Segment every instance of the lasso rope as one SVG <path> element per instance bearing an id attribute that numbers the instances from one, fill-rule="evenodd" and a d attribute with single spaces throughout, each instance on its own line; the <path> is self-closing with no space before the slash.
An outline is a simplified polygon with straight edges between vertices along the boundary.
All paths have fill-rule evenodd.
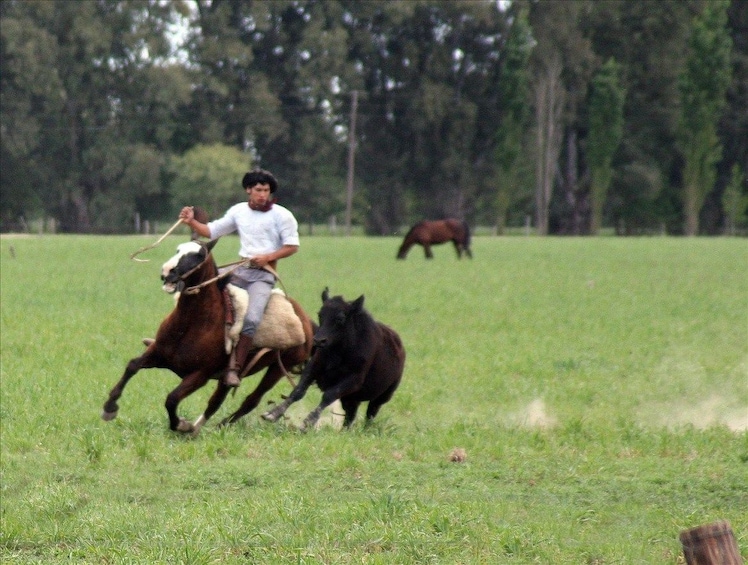
<path id="1" fill-rule="evenodd" d="M 136 259 L 135 257 L 141 253 L 148 250 L 156 247 L 180 225 L 184 222 L 181 217 L 175 224 L 154 243 L 147 246 L 143 247 L 137 251 L 130 255 L 130 258 L 138 262 L 149 262 L 149 259 Z"/>

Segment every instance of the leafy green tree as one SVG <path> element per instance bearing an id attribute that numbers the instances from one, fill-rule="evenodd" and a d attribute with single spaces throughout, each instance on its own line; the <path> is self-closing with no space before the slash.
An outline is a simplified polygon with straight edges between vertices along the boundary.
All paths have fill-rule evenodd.
<path id="1" fill-rule="evenodd" d="M 537 44 L 531 57 L 535 108 L 537 174 L 536 178 L 536 219 L 538 234 L 553 232 L 580 234 L 585 230 L 586 198 L 580 186 L 579 141 L 583 136 L 584 121 L 582 112 L 596 60 L 585 24 L 592 5 L 589 1 L 562 2 L 541 0 L 530 3 L 530 21 Z"/>
<path id="2" fill-rule="evenodd" d="M 520 162 L 523 152 L 524 139 L 529 113 L 529 61 L 533 42 L 525 8 L 520 8 L 514 16 L 502 54 L 502 63 L 498 80 L 499 103 L 501 107 L 501 119 L 496 135 L 495 157 L 497 165 L 496 188 L 496 233 L 503 234 L 506 223 L 508 210 L 520 192 L 521 167 Z"/>
<path id="3" fill-rule="evenodd" d="M 717 134 L 717 124 L 726 102 L 725 94 L 731 80 L 730 58 L 731 40 L 726 27 L 728 0 L 715 0 L 706 4 L 702 13 L 694 18 L 691 36 L 688 43 L 689 52 L 686 64 L 678 79 L 681 98 L 681 113 L 678 131 L 678 141 L 685 161 L 683 171 L 683 197 L 686 235 L 696 235 L 699 230 L 699 214 L 708 193 L 713 190 L 716 175 L 715 166 L 722 156 L 721 147 Z"/>
<path id="4" fill-rule="evenodd" d="M 612 163 L 613 156 L 619 145 L 623 131 L 623 113 L 625 94 L 619 83 L 619 66 L 612 57 L 601 68 L 593 80 L 589 106 L 589 129 L 586 155 L 591 174 L 590 204 L 591 208 L 590 233 L 597 234 L 602 225 L 603 207 L 613 174 Z"/>
<path id="5" fill-rule="evenodd" d="M 219 217 L 232 205 L 246 199 L 241 183 L 242 176 L 251 168 L 251 156 L 234 147 L 221 144 L 197 145 L 179 157 L 174 157 L 170 164 L 170 170 L 174 177 L 171 183 L 173 210 L 175 214 L 185 205 L 198 206 L 204 209 L 211 218 Z"/>
<path id="6" fill-rule="evenodd" d="M 282 188 L 280 198 L 302 218 L 312 221 L 328 214 L 340 191 L 341 183 L 332 182 L 331 178 L 344 179 L 343 158 L 345 145 L 336 132 L 344 120 L 344 106 L 336 86 L 346 79 L 350 73 L 346 66 L 347 36 L 342 27 L 342 14 L 339 2 L 317 1 L 240 2 L 225 0 L 205 1 L 199 0 L 196 25 L 189 41 L 193 63 L 206 74 L 197 86 L 191 111 L 196 118 L 192 131 L 193 139 L 206 143 L 221 142 L 252 153 L 254 161 L 276 175 Z"/>
<path id="7" fill-rule="evenodd" d="M 17 227 L 19 218 L 41 214 L 50 198 L 55 199 L 53 177 L 46 164 L 44 138 L 49 126 L 49 117 L 63 112 L 63 99 L 56 94 L 62 90 L 62 83 L 54 65 L 57 49 L 55 39 L 49 31 L 37 23 L 37 19 L 52 18 L 53 7 L 52 3 L 30 3 L 24 6 L 11 2 L 2 2 L 0 8 L 0 127 L 2 142 L 0 146 L 0 166 L 2 182 L 0 193 L 0 225 L 4 230 L 10 227 Z"/>
<path id="8" fill-rule="evenodd" d="M 394 0 L 382 3 L 351 0 L 190 0 L 0 1 L 0 231 L 18 226 L 20 217 L 55 217 L 64 231 L 122 231 L 131 229 L 133 215 L 156 220 L 174 212 L 169 203 L 180 204 L 180 185 L 171 186 L 173 157 L 198 146 L 223 145 L 239 151 L 247 161 L 272 170 L 281 182 L 280 198 L 304 221 L 318 222 L 343 212 L 352 91 L 359 93 L 355 146 L 354 218 L 370 233 L 389 233 L 424 216 L 458 215 L 480 224 L 522 220 L 533 208 L 527 164 L 537 164 L 538 225 L 551 232 L 578 233 L 586 226 L 588 183 L 596 182 L 587 149 L 593 146 L 591 77 L 600 62 L 615 57 L 625 98 L 623 135 L 613 163 L 605 208 L 621 233 L 683 229 L 685 181 L 713 168 L 719 152 L 691 160 L 689 151 L 695 147 L 723 147 L 716 180 L 698 181 L 710 191 L 701 210 L 702 230 L 713 234 L 729 212 L 719 199 L 729 176 L 728 164 L 745 162 L 748 145 L 745 134 L 748 55 L 748 3 L 730 0 L 727 29 L 723 21 L 708 23 L 707 12 L 724 12 L 725 3 L 708 0 L 630 0 L 623 2 L 515 0 L 507 4 L 445 0 Z M 679 118 L 702 79 L 685 62 L 687 57 L 708 61 L 693 67 L 703 74 L 719 67 L 705 59 L 710 34 L 734 38 L 726 106 L 702 122 L 718 124 L 710 136 Z M 536 43 L 528 70 L 521 40 L 525 12 Z M 190 21 L 186 43 L 175 47 L 170 26 Z M 534 97 L 526 103 L 521 94 L 529 75 Z M 700 114 L 684 111 L 683 116 L 696 121 Z M 722 85 L 721 79 L 705 83 L 711 88 Z M 540 127 L 532 128 L 528 113 Z"/>
<path id="9" fill-rule="evenodd" d="M 181 71 L 167 68 L 171 47 L 165 32 L 184 4 L 132 1 L 104 2 L 71 2 L 59 0 L 44 2 L 2 2 L 3 42 L 3 127 L 21 126 L 12 146 L 3 153 L 3 161 L 18 179 L 27 170 L 29 182 L 44 190 L 44 198 L 39 200 L 45 213 L 58 218 L 62 231 L 118 231 L 131 227 L 137 197 L 159 191 L 160 175 L 153 173 L 170 138 L 171 112 L 189 90 L 188 82 L 175 80 Z M 20 113 L 7 112 L 5 102 Z M 165 73 L 169 79 L 158 80 Z M 143 182 L 132 183 L 134 177 Z"/>
<path id="10" fill-rule="evenodd" d="M 670 187 L 677 182 L 679 161 L 675 144 L 675 133 L 678 120 L 678 85 L 677 76 L 685 57 L 684 45 L 687 39 L 692 15 L 704 4 L 704 0 L 632 0 L 624 2 L 593 2 L 588 22 L 590 36 L 595 53 L 604 61 L 614 57 L 621 67 L 621 84 L 626 92 L 623 135 L 616 159 L 616 167 L 607 199 L 611 217 L 620 233 L 631 234 L 664 229 L 673 232 L 682 230 L 681 208 Z"/>
<path id="11" fill-rule="evenodd" d="M 737 228 L 745 226 L 748 219 L 748 196 L 743 188 L 748 187 L 748 180 L 744 170 L 743 172 L 737 163 L 732 166 L 730 181 L 723 192 L 722 199 L 722 204 L 726 220 L 726 232 L 731 235 L 734 234 Z"/>
<path id="12" fill-rule="evenodd" d="M 731 53 L 732 80 L 726 95 L 727 105 L 722 115 L 718 129 L 718 133 L 722 146 L 723 161 L 718 168 L 719 177 L 716 182 L 716 186 L 729 186 L 735 179 L 730 163 L 742 163 L 743 176 L 748 169 L 748 115 L 748 105 L 748 2 L 732 0 L 728 10 L 728 25 L 733 43 Z M 707 233 L 719 233 L 719 228 L 723 228 L 731 221 L 726 217 L 727 209 L 715 198 L 708 198 L 700 224 L 701 230 Z M 713 208 L 719 208 L 724 214 L 716 213 Z"/>

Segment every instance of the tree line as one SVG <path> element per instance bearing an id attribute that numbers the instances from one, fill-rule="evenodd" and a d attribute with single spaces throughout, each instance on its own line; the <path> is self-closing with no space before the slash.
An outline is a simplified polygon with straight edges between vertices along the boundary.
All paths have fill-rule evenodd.
<path id="1" fill-rule="evenodd" d="M 62 232 L 119 233 L 132 231 L 135 219 L 171 221 L 183 204 L 199 205 L 215 216 L 242 198 L 241 174 L 256 165 L 270 170 L 280 179 L 279 199 L 303 222 L 324 223 L 333 216 L 363 227 L 368 234 L 392 234 L 419 219 L 452 216 L 501 232 L 530 221 L 538 234 L 595 234 L 607 227 L 621 234 L 663 233 L 692 235 L 744 232 L 748 224 L 748 3 L 737 0 L 573 0 L 467 0 L 463 1 L 251 0 L 4 0 L 0 5 L 0 231 L 16 230 L 32 219 L 50 219 Z"/>

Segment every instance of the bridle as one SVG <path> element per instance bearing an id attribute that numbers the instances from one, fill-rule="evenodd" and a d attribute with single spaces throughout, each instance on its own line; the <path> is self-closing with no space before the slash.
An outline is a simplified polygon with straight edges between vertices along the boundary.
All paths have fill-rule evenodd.
<path id="1" fill-rule="evenodd" d="M 204 259 L 197 265 L 191 269 L 186 272 L 182 274 L 178 277 L 178 281 L 184 282 L 185 280 L 200 269 L 208 260 L 212 258 L 212 252 L 208 251 Z"/>
<path id="2" fill-rule="evenodd" d="M 219 270 L 227 267 L 231 268 L 208 280 L 193 286 L 186 288 L 183 292 L 190 295 L 199 293 L 201 289 L 221 279 L 231 275 L 234 271 L 243 266 L 248 266 L 251 261 L 250 257 L 233 262 L 216 268 Z M 261 268 L 273 274 L 276 279 L 285 292 L 285 287 L 277 272 L 271 266 L 267 265 Z M 180 280 L 184 280 L 188 276 L 192 274 L 204 264 L 207 260 L 211 253 L 209 252 L 204 261 L 180 277 Z"/>

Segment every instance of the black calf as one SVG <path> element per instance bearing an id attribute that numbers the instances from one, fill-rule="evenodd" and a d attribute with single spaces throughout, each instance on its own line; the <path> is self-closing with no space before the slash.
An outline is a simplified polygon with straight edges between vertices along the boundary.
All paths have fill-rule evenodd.
<path id="1" fill-rule="evenodd" d="M 321 402 L 303 421 L 302 429 L 315 425 L 325 407 L 339 399 L 345 412 L 344 427 L 351 426 L 361 402 L 368 401 L 367 420 L 374 418 L 383 404 L 389 401 L 399 384 L 403 373 L 405 358 L 405 350 L 397 333 L 386 325 L 376 321 L 363 307 L 364 295 L 352 302 L 347 302 L 340 296 L 330 297 L 326 287 L 322 295 L 323 304 L 319 314 L 320 326 L 314 334 L 314 350 L 311 358 L 304 370 L 298 384 L 287 399 L 262 416 L 267 420 L 275 422 L 291 404 L 303 398 L 310 385 L 315 381 L 323 393 Z"/>

